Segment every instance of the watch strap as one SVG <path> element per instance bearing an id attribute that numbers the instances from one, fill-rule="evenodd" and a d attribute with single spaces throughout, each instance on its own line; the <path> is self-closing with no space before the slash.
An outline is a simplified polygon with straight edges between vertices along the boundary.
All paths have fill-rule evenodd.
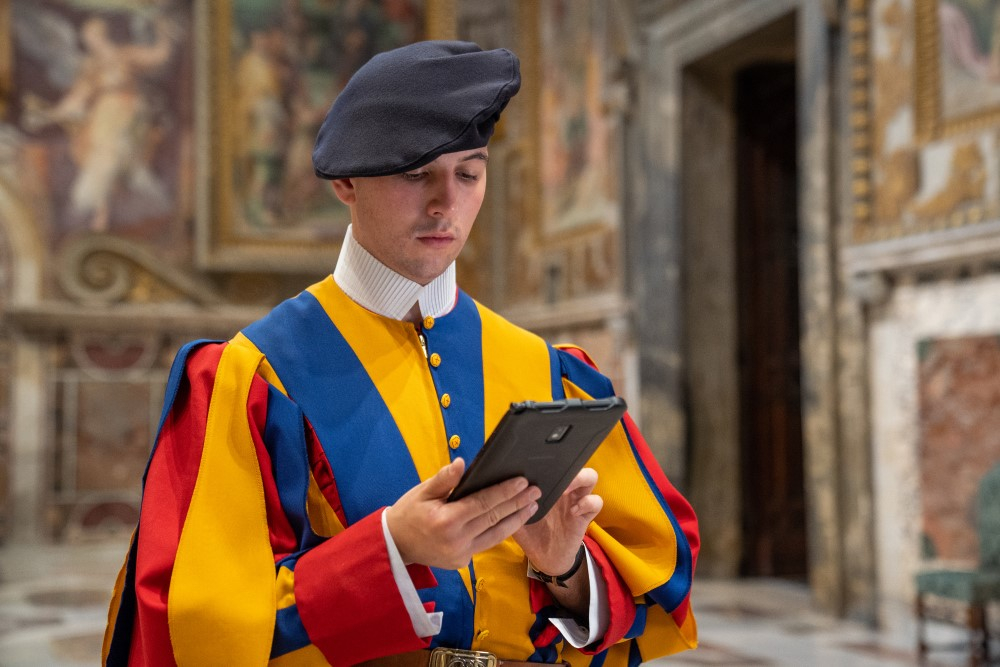
<path id="1" fill-rule="evenodd" d="M 545 583 L 555 585 L 563 588 L 567 588 L 566 581 L 572 577 L 577 572 L 584 561 L 586 551 L 585 546 L 581 544 L 576 555 L 574 562 L 568 571 L 558 575 L 553 575 L 542 572 L 529 563 L 530 570 L 533 577 Z"/>

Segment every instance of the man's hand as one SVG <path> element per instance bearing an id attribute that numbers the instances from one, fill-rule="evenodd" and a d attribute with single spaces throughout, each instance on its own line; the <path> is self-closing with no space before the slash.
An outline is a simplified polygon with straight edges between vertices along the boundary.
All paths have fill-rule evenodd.
<path id="1" fill-rule="evenodd" d="M 515 533 L 538 510 L 536 501 L 542 494 L 537 487 L 530 486 L 524 477 L 513 478 L 450 503 L 446 499 L 461 477 L 465 468 L 464 461 L 459 458 L 443 468 L 431 478 L 411 489 L 385 512 L 389 530 L 404 562 L 449 569 L 458 569 L 467 565 L 474 554 L 488 549 Z"/>
<path id="2" fill-rule="evenodd" d="M 580 471 L 560 498 L 544 518 L 533 524 L 524 526 L 514 534 L 514 538 L 522 548 L 532 566 L 539 571 L 552 575 L 558 575 L 568 571 L 573 565 L 587 528 L 603 507 L 602 497 L 592 494 L 598 478 L 597 471 L 586 467 Z M 590 601 L 589 570 L 585 564 L 561 586 L 548 584 L 549 590 L 559 605 L 573 613 L 577 618 L 587 618 Z"/>
<path id="3" fill-rule="evenodd" d="M 557 575 L 571 569 L 587 528 L 603 507 L 603 498 L 591 493 L 597 482 L 598 476 L 596 471 L 586 467 L 580 471 L 560 498 L 542 520 L 530 525 L 526 525 L 515 533 L 514 537 L 533 566 L 537 569 L 548 574 Z"/>

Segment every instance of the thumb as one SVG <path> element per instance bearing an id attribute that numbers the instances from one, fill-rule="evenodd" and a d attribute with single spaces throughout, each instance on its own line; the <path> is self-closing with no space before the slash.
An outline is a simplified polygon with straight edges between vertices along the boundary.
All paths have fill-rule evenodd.
<path id="1" fill-rule="evenodd" d="M 465 470 L 464 460 L 460 457 L 443 467 L 432 477 L 427 480 L 424 484 L 424 491 L 427 496 L 434 498 L 446 498 L 457 484 Z"/>

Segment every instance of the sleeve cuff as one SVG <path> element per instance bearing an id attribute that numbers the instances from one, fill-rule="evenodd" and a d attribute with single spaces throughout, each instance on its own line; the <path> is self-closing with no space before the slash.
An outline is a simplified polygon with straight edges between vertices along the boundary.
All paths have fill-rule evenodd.
<path id="1" fill-rule="evenodd" d="M 302 555 L 296 563 L 294 590 L 299 615 L 310 640 L 328 660 L 335 658 L 334 664 L 354 664 L 377 657 L 426 647 L 430 640 L 415 634 L 411 617 L 399 593 L 382 530 L 379 512 L 375 512 Z M 429 568 L 420 567 L 426 576 L 433 578 Z"/>
<path id="2" fill-rule="evenodd" d="M 576 648 L 583 648 L 599 640 L 605 633 L 608 626 L 609 612 L 607 597 L 607 585 L 603 575 L 596 565 L 588 547 L 585 551 L 587 561 L 590 593 L 589 597 L 588 618 L 587 625 L 580 624 L 577 619 L 570 617 L 554 617 L 549 620 L 560 632 L 569 644 Z M 528 567 L 528 577 L 538 580 Z"/>
<path id="3" fill-rule="evenodd" d="M 396 547 L 387 523 L 387 509 L 382 512 L 381 525 L 388 553 L 391 571 L 413 626 L 414 632 L 418 637 L 430 637 L 439 633 L 442 626 L 443 612 L 427 612 L 417 593 L 414 582 Z"/>

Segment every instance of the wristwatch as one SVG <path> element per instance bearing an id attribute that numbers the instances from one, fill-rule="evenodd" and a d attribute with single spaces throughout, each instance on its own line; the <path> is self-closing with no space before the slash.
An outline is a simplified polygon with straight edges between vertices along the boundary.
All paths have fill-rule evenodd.
<path id="1" fill-rule="evenodd" d="M 567 588 L 566 581 L 572 577 L 577 572 L 584 561 L 586 549 L 583 544 L 581 544 L 575 558 L 574 562 L 569 570 L 559 575 L 553 575 L 542 572 L 529 563 L 530 570 L 533 577 L 547 584 L 553 584 L 560 587 Z"/>

